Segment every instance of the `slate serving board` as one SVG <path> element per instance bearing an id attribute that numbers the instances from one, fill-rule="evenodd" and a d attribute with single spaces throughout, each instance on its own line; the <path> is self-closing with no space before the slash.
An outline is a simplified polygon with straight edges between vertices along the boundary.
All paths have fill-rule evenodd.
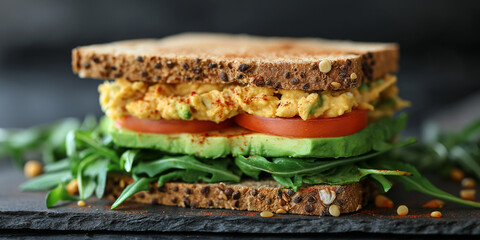
<path id="1" fill-rule="evenodd" d="M 441 210 L 444 218 L 436 219 L 430 217 L 430 209 L 421 208 L 421 204 L 432 198 L 412 192 L 407 193 L 399 186 L 393 188 L 389 195 L 394 200 L 395 206 L 406 204 L 410 209 L 409 215 L 404 217 L 397 216 L 395 209 L 380 210 L 371 205 L 357 213 L 344 215 L 337 218 L 294 215 L 277 215 L 271 218 L 263 218 L 256 212 L 221 210 L 187 209 L 174 207 L 143 205 L 132 203 L 126 203 L 116 210 L 108 209 L 112 202 L 104 200 L 93 199 L 87 200 L 87 207 L 77 207 L 75 203 L 68 203 L 52 209 L 46 209 L 44 204 L 45 192 L 23 193 L 18 191 L 18 187 L 25 179 L 19 171 L 13 168 L 0 165 L 0 229 L 12 230 L 19 229 L 49 230 L 110 231 L 210 232 L 269 233 L 337 233 L 354 232 L 377 233 L 412 234 L 480 234 L 480 210 L 449 203 Z M 436 185 L 448 190 L 453 194 L 457 194 L 460 188 L 459 184 L 446 181 L 436 180 Z"/>

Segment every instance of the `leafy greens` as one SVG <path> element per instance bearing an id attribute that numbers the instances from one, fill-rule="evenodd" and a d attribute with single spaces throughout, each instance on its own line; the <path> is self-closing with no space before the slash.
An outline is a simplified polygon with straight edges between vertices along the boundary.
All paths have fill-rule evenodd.
<path id="1" fill-rule="evenodd" d="M 457 133 L 442 133 L 437 125 L 431 122 L 424 124 L 422 142 L 414 145 L 399 149 L 391 157 L 411 164 L 423 172 L 443 172 L 445 176 L 453 168 L 457 167 L 480 180 L 480 119 L 477 120 L 468 125 Z"/>
<path id="2" fill-rule="evenodd" d="M 384 144 L 375 148 L 379 151 L 354 157 L 331 160 L 304 159 L 298 158 L 273 158 L 272 161 L 260 156 L 249 156 L 251 157 L 237 156 L 234 161 L 240 169 L 247 175 L 258 180 L 261 172 L 271 174 L 274 179 L 287 187 L 292 188 L 296 191 L 303 183 L 312 184 L 328 184 L 333 185 L 338 184 L 342 185 L 360 181 L 365 176 L 372 174 L 380 175 L 397 174 L 387 171 L 376 171 L 372 170 L 368 171 L 365 168 L 362 173 L 355 164 L 372 158 L 393 149 L 415 142 L 415 139 L 412 138 L 396 144 Z"/>
<path id="3" fill-rule="evenodd" d="M 105 130 L 106 125 L 103 121 L 99 124 L 88 118 L 82 123 L 60 122 L 57 129 L 51 126 L 29 130 L 22 130 L 20 135 L 8 135 L 7 144 L 0 145 L 1 152 L 21 158 L 25 153 L 41 145 L 48 150 L 42 150 L 46 163 L 44 174 L 25 183 L 20 187 L 24 191 L 50 190 L 47 195 L 46 202 L 47 207 L 52 207 L 59 202 L 86 199 L 95 193 L 98 198 L 103 198 L 108 174 L 121 174 L 133 176 L 135 181 L 127 186 L 111 208 L 115 208 L 137 192 L 149 190 L 155 182 L 160 186 L 169 181 L 198 182 L 217 182 L 222 181 L 239 182 L 243 176 L 259 179 L 263 176 L 270 176 L 284 186 L 296 190 L 304 184 L 325 184 L 340 185 L 358 182 L 367 177 L 371 178 L 377 182 L 383 191 L 389 191 L 392 181 L 403 183 L 408 190 L 415 190 L 442 199 L 480 208 L 478 203 L 463 200 L 437 189 L 412 166 L 398 161 L 397 154 L 389 154 L 392 150 L 413 143 L 415 139 L 410 139 L 394 144 L 381 141 L 375 142 L 372 147 L 374 151 L 362 155 L 335 159 L 301 158 L 288 158 L 284 157 L 266 158 L 259 155 L 229 157 L 217 159 L 206 159 L 184 155 L 170 155 L 160 151 L 122 147 L 115 144 Z M 69 195 L 65 186 L 75 178 L 78 182 L 79 196 Z M 452 141 L 463 141 L 473 138 L 469 131 Z M 465 153 L 460 150 L 452 150 L 453 155 L 462 158 Z M 397 132 L 400 125 L 396 124 L 393 131 Z M 479 128 L 474 126 L 469 129 Z"/>

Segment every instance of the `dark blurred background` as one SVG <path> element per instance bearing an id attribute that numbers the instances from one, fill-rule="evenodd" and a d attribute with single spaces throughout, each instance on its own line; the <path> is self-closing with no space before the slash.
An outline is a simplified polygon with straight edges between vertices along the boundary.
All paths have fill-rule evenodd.
<path id="1" fill-rule="evenodd" d="M 133 38 L 156 38 L 187 31 L 199 31 L 254 34 L 270 36 L 316 37 L 362 41 L 375 41 L 398 42 L 401 47 L 399 82 L 401 96 L 412 101 L 413 105 L 407 110 L 411 117 L 409 132 L 416 132 L 423 119 L 428 118 L 447 108 L 454 109 L 457 103 L 470 99 L 474 106 L 480 106 L 479 92 L 480 88 L 479 69 L 480 65 L 478 33 L 480 29 L 480 1 L 386 1 L 382 0 L 368 1 L 265 1 L 258 0 L 226 1 L 126 1 L 20 0 L 12 1 L 0 0 L 0 128 L 25 127 L 66 117 L 82 117 L 90 112 L 101 116 L 96 88 L 100 82 L 96 80 L 81 79 L 72 73 L 70 65 L 70 52 L 75 46 Z M 466 107 L 470 115 L 480 116 L 480 110 Z"/>

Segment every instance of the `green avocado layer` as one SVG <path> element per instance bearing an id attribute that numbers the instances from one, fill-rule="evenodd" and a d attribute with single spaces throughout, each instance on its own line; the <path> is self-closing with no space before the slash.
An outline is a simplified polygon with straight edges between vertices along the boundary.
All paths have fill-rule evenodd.
<path id="1" fill-rule="evenodd" d="M 238 156 L 258 155 L 266 157 L 301 157 L 334 158 L 357 156 L 371 151 L 376 145 L 388 142 L 396 136 L 406 125 L 407 116 L 403 115 L 397 118 L 385 118 L 377 122 L 371 124 L 361 131 L 351 135 L 341 137 L 327 138 L 293 138 L 276 136 L 258 133 L 254 133 L 234 136 L 219 135 L 215 136 L 205 136 L 201 134 L 192 134 L 188 133 L 176 134 L 162 134 L 140 133 L 117 128 L 109 118 L 104 123 L 115 144 L 123 147 L 153 149 L 170 153 L 192 155 L 204 158 L 219 158 L 231 155 Z"/>

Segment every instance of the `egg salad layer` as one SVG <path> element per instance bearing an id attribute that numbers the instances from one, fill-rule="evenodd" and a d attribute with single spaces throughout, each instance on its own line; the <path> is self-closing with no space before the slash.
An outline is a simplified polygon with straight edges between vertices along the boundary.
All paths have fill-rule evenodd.
<path id="1" fill-rule="evenodd" d="M 250 87 L 235 85 L 227 85 L 195 83 L 168 84 L 158 83 L 149 83 L 141 81 L 130 81 L 123 79 L 118 79 L 110 82 L 106 82 L 99 86 L 100 98 L 100 104 L 108 117 L 115 120 L 124 116 L 132 116 L 142 119 L 167 119 L 200 120 L 213 121 L 218 123 L 242 113 L 265 117 L 282 117 L 286 118 L 298 116 L 305 120 L 320 117 L 338 117 L 356 108 L 369 110 L 369 117 L 374 120 L 386 116 L 391 116 L 395 110 L 408 106 L 408 102 L 398 98 L 398 89 L 396 85 L 396 76 L 388 75 L 382 78 L 367 84 L 363 83 L 359 88 L 337 91 L 314 91 L 308 92 L 300 90 L 288 90 L 257 87 Z"/>

